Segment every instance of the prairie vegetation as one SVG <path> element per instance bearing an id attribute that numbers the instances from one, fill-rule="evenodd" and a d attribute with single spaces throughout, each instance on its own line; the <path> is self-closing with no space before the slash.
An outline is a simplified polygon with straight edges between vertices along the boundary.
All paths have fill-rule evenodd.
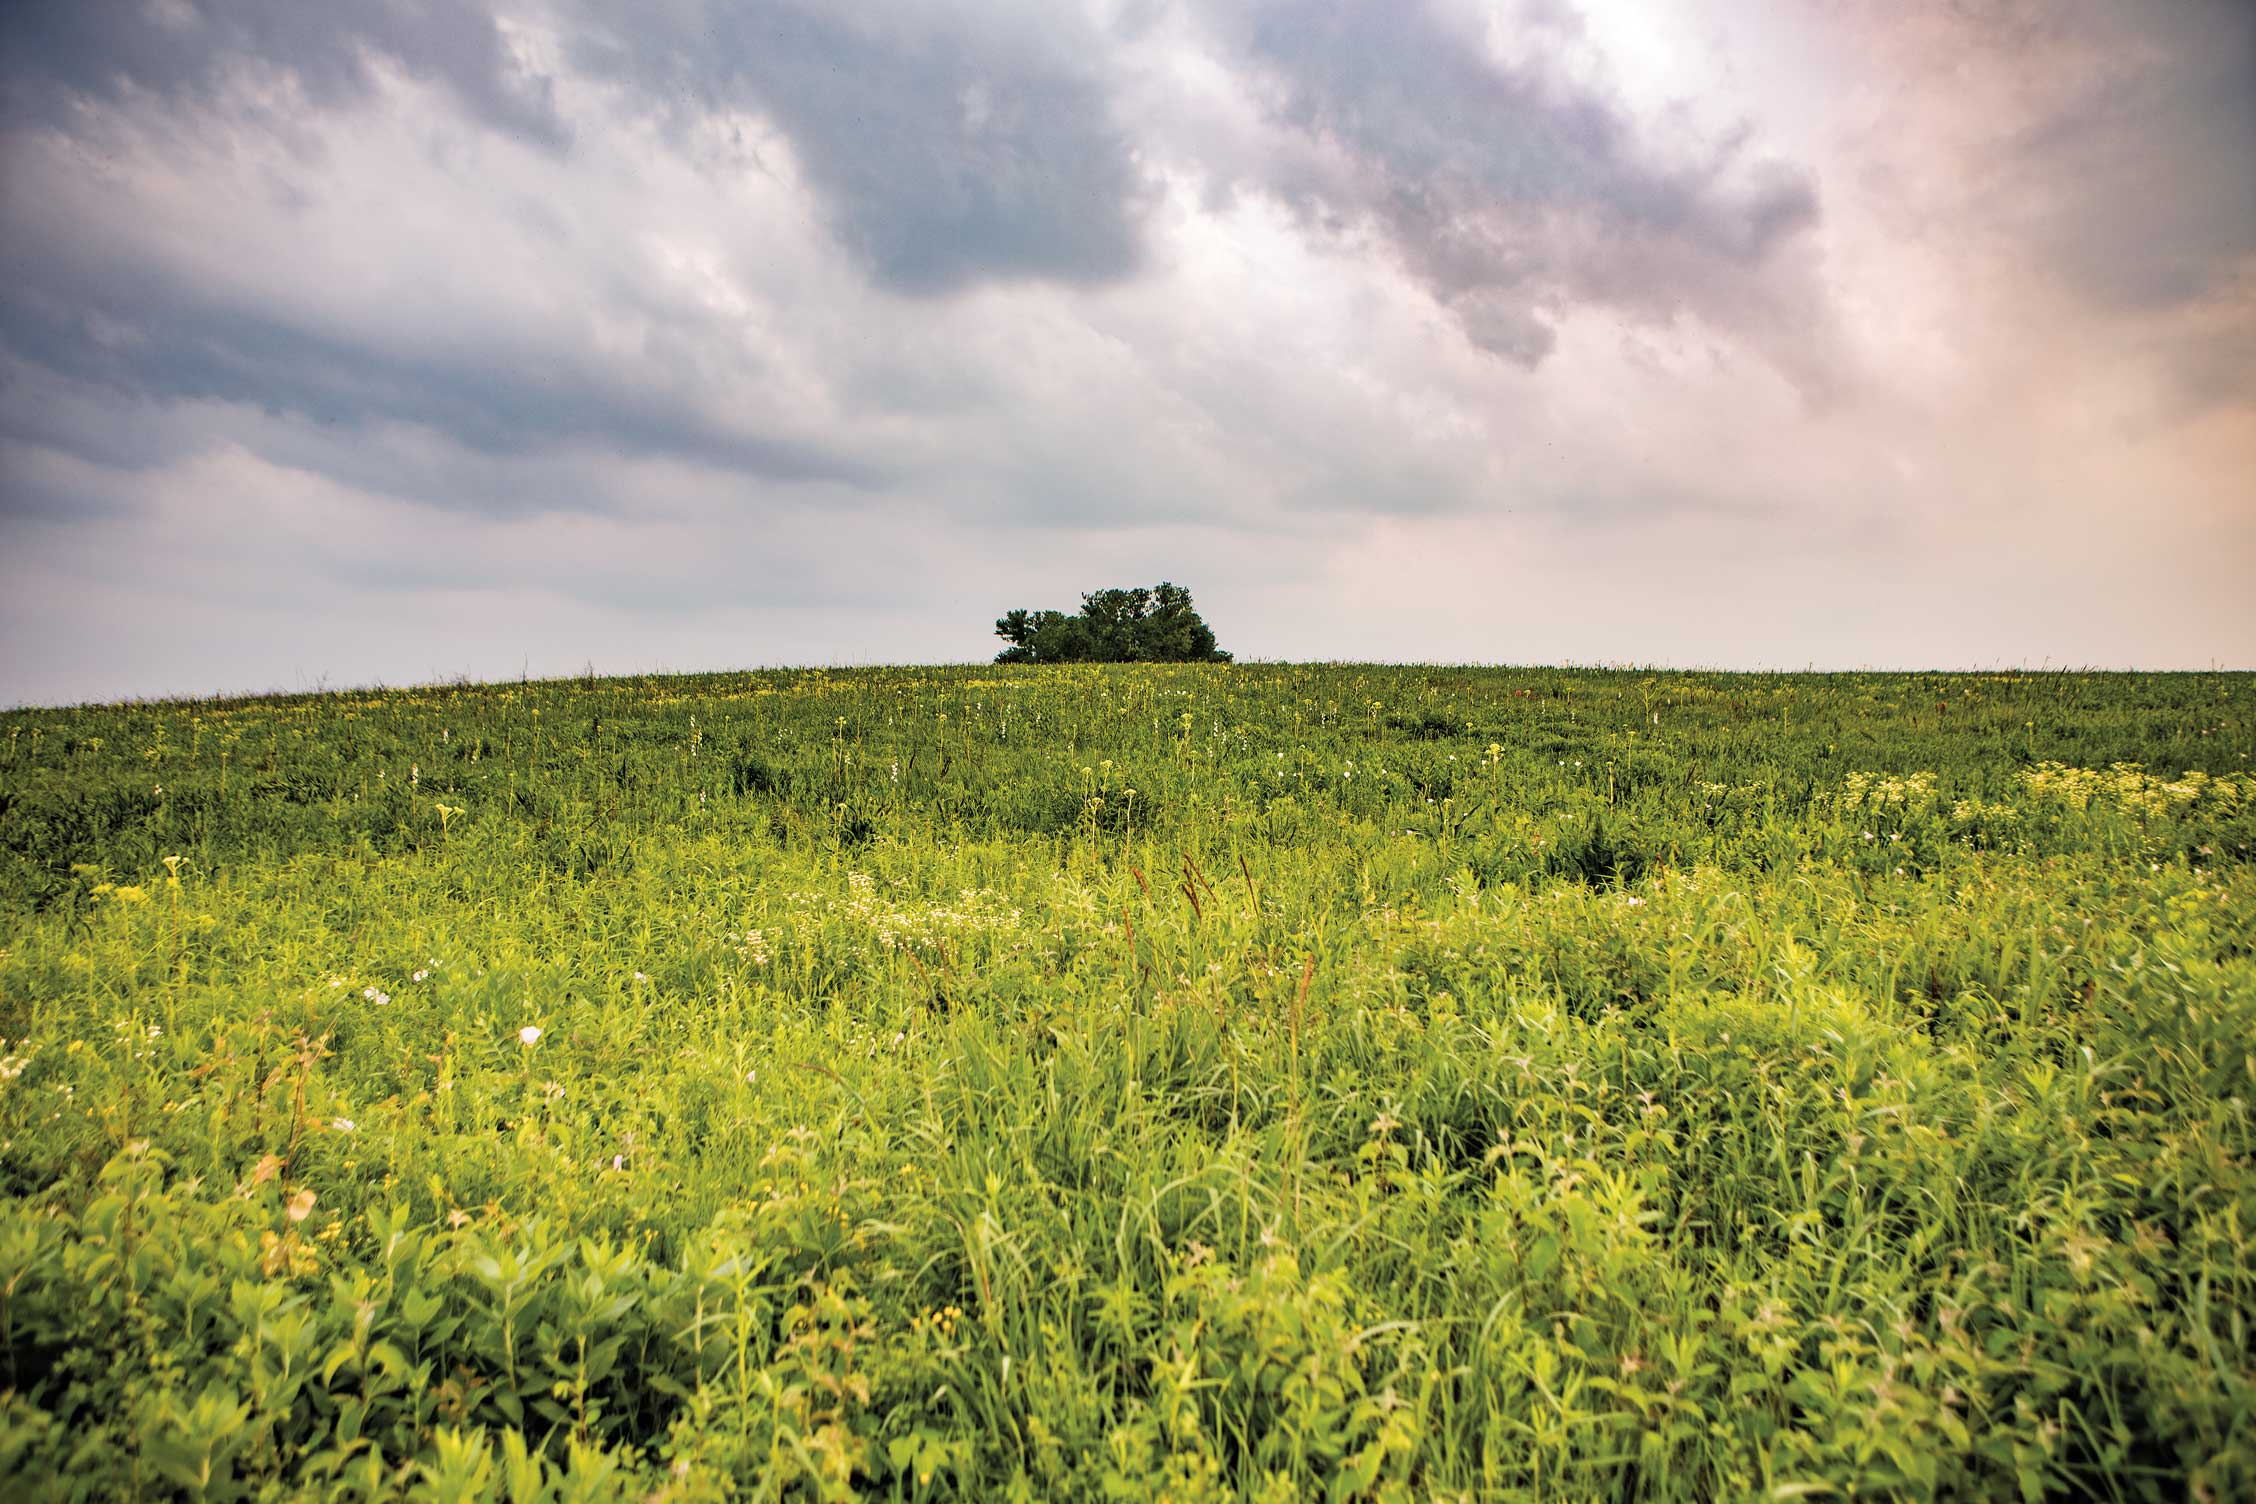
<path id="1" fill-rule="evenodd" d="M 1564 1498 L 2256 1498 L 2256 1053 L 2256 680 L 2247 675 L 1783 676 L 1346 668 L 1072 666 L 717 675 L 21 712 L 0 717 L 0 1467 L 11 1498 L 1560 1500 Z"/>

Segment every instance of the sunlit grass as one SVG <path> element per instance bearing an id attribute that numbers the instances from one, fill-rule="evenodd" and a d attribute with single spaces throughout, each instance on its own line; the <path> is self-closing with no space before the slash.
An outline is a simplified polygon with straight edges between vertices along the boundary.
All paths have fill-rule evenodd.
<path id="1" fill-rule="evenodd" d="M 2248 1104 L 2256 1089 L 2256 797 L 2248 675 L 1734 676 L 1207 666 L 699 676 L 8 714 L 0 754 L 0 1474 L 26 1497 L 998 1498 L 2244 1497 L 2256 1492 L 2256 1185 Z"/>

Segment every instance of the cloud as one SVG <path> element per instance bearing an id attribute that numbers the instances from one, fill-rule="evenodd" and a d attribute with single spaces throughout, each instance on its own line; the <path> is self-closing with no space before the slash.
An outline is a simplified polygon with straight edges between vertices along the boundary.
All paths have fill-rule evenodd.
<path id="1" fill-rule="evenodd" d="M 1734 0 L 1665 15 L 1636 0 L 1087 0 L 1076 3 L 495 0 L 377 0 L 333 17 L 255 0 L 0 7 L 0 699 L 545 670 L 985 656 L 995 614 L 1126 581 L 1179 578 L 1242 655 L 1852 663 L 2044 655 L 2198 664 L 2256 638 L 2256 599 L 2232 584 L 2256 543 L 2243 475 L 2256 469 L 2256 271 L 2246 241 L 2245 95 L 2229 88 L 2241 12 L 2065 0 Z"/>
<path id="2" fill-rule="evenodd" d="M 1885 64 L 1892 81 L 1887 141 L 1874 150 L 1921 170 L 1909 219 L 1921 235 L 1946 237 L 1967 268 L 1996 260 L 2060 288 L 2083 318 L 2114 323 L 2124 352 L 2165 372 L 2168 411 L 2256 395 L 2256 85 L 2256 9 L 2239 0 L 1957 0 L 1902 4 L 1847 0 L 1848 30 Z"/>
<path id="3" fill-rule="evenodd" d="M 528 454 L 559 446 L 585 446 L 628 455 L 671 454 L 781 480 L 826 480 L 866 486 L 879 481 L 878 468 L 822 445 L 714 421 L 662 388 L 639 389 L 590 367 L 527 362 L 521 349 L 476 348 L 424 353 L 394 351 L 331 336 L 245 310 L 202 302 L 184 289 L 117 284 L 64 305 L 18 287 L 0 294 L 0 343 L 25 364 L 80 388 L 104 387 L 123 397 L 236 405 L 300 419 L 317 428 L 352 428 L 368 442 L 386 425 L 405 425 L 441 434 L 466 449 L 491 454 Z M 47 384 L 33 376 L 25 383 L 38 391 Z M 115 438 L 100 443 L 115 454 Z"/>
<path id="4" fill-rule="evenodd" d="M 492 13 L 470 0 L 364 0 L 342 7 L 304 4 L 301 0 L 147 0 L 89 4 L 81 0 L 14 0 L 0 11 L 0 90 L 5 90 L 0 116 L 65 121 L 81 101 L 152 97 L 174 106 L 255 94 L 260 86 L 280 82 L 305 104 L 324 109 L 366 101 L 374 89 L 376 68 L 387 65 L 440 83 L 486 126 L 555 148 L 569 137 L 554 107 L 551 82 L 522 65 Z"/>
<path id="5" fill-rule="evenodd" d="M 704 188 L 698 173 L 630 136 L 564 156 L 501 137 L 462 135 L 429 88 L 394 79 L 349 114 L 307 116 L 284 143 L 223 105 L 109 105 L 98 157 L 60 129 L 17 127 L 6 136 L 5 238 L 0 238 L 0 432 L 116 463 L 145 464 L 226 435 L 303 452 L 321 446 L 362 485 L 389 464 L 391 489 L 463 506 L 576 504 L 574 489 L 513 500 L 510 486 L 458 487 L 480 458 L 541 457 L 561 452 L 673 456 L 768 481 L 882 487 L 888 468 L 843 432 L 825 384 L 789 368 L 794 352 L 760 325 L 761 302 L 721 298 L 701 260 L 714 227 L 712 210 L 651 235 L 634 218 L 657 178 L 677 203 Z M 729 228 L 774 206 L 744 193 L 719 221 Z M 789 245 L 789 227 L 742 237 L 745 250 Z M 103 421 L 104 404 L 136 412 L 131 424 Z"/>
<path id="6" fill-rule="evenodd" d="M 1068 6 L 906 3 L 835 5 L 823 0 L 775 0 L 755 5 L 689 0 L 672 6 L 584 7 L 572 55 L 588 71 L 631 87 L 646 107 L 661 111 L 759 109 L 780 127 L 807 178 L 821 192 L 839 242 L 888 288 L 933 297 L 988 279 L 1035 278 L 1098 284 L 1131 275 L 1140 260 L 1139 220 L 1149 195 L 1129 139 L 1112 117 L 1104 80 L 1089 63 L 1099 38 Z"/>
<path id="7" fill-rule="evenodd" d="M 2032 188 L 2021 199 L 2030 237 L 2061 276 L 2092 302 L 2129 317 L 2162 321 L 2171 347 L 2166 359 L 2182 398 L 2200 404 L 2256 396 L 2256 7 L 2234 0 L 2186 0 L 2171 6 L 2107 7 L 2100 25 L 2113 43 L 2113 66 L 2015 141 L 2012 168 Z"/>
<path id="8" fill-rule="evenodd" d="M 1572 13 L 1553 5 L 1515 7 L 1501 24 L 1486 12 L 1437 0 L 1377 5 L 1364 0 L 1262 0 L 1217 30 L 1246 73 L 1279 139 L 1255 183 L 1292 206 L 1308 226 L 1346 241 L 1375 235 L 1456 318 L 1469 341 L 1504 360 L 1532 368 L 1552 353 L 1558 316 L 1572 304 L 1597 303 L 1662 323 L 1682 315 L 1735 327 L 1808 319 L 1819 311 L 1797 268 L 1779 266 L 1783 249 L 1819 219 L 1818 191 L 1808 171 L 1748 152 L 1743 135 L 1704 143 L 1671 139 L 1639 122 L 1597 83 L 1573 77 L 1547 62 L 1546 36 L 1575 29 Z M 1523 54 L 1509 57 L 1494 35 L 1500 28 Z"/>
<path id="9" fill-rule="evenodd" d="M 1974 57 L 1986 71 L 2019 73 L 2018 85 L 1960 104 L 1989 123 L 1995 149 L 1976 166 L 1975 179 L 1998 213 L 2031 241 L 2080 292 L 2112 308 L 2140 314 L 2210 298 L 2256 255 L 2256 7 L 2239 0 L 2176 0 L 2160 6 L 2131 0 L 1994 0 L 1944 9 L 1917 5 L 1867 22 L 1883 32 L 1904 33 L 1922 61 Z"/>

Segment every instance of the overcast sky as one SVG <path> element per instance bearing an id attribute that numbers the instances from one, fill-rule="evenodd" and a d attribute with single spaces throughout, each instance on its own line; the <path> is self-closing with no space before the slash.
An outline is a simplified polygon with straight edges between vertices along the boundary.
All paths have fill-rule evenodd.
<path id="1" fill-rule="evenodd" d="M 1726 665 L 2249 665 L 2256 639 L 2256 6 L 2240 0 L 1088 0 L 357 0 L 12 0 L 0 9 L 0 703 L 606 670 L 985 658 L 1005 607 L 1072 606 L 1083 589 L 1172 578 L 1241 657 Z"/>

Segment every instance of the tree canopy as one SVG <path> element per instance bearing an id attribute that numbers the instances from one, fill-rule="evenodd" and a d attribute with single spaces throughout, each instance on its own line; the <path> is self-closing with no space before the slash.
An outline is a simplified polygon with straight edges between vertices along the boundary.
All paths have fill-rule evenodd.
<path id="1" fill-rule="evenodd" d="M 1012 610 L 996 621 L 996 634 L 1009 644 L 995 659 L 1001 663 L 1115 662 L 1229 662 L 1232 655 L 1217 646 L 1215 634 L 1200 617 L 1186 588 L 1163 582 L 1157 586 L 1101 590 L 1083 595 L 1081 612 L 1073 616 L 1057 610 Z"/>

